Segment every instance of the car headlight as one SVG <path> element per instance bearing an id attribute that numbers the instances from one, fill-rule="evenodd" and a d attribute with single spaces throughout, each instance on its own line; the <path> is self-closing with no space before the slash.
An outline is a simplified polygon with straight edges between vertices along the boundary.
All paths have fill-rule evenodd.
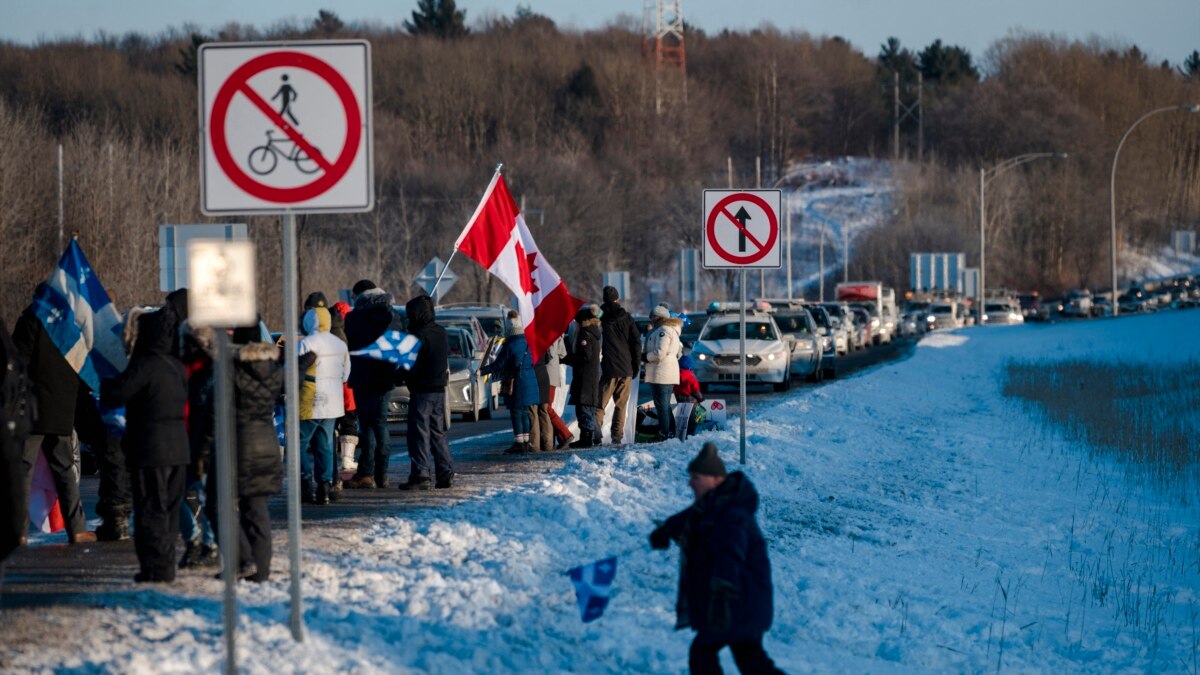
<path id="1" fill-rule="evenodd" d="M 765 358 L 769 361 L 774 361 L 776 358 L 777 354 L 773 353 L 768 353 Z"/>
<path id="2" fill-rule="evenodd" d="M 707 354 L 701 353 L 696 354 L 698 360 L 703 361 L 707 360 L 708 358 Z"/>

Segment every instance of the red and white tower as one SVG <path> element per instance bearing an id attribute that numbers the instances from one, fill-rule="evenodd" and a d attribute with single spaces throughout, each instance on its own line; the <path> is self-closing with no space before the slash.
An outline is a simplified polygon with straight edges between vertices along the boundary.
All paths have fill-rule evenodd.
<path id="1" fill-rule="evenodd" d="M 660 115 L 675 106 L 686 105 L 687 98 L 686 75 L 686 60 L 682 0 L 645 0 L 643 23 L 643 55 L 654 72 L 655 80 L 655 100 L 656 110 Z"/>

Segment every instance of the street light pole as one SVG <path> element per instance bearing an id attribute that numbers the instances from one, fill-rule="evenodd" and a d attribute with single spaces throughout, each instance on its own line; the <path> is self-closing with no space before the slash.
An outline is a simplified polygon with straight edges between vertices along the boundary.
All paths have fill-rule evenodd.
<path id="1" fill-rule="evenodd" d="M 1200 104 L 1182 104 L 1159 108 L 1146 113 L 1132 124 L 1125 132 L 1119 141 L 1113 160 L 1110 177 L 1110 256 L 1111 290 L 1112 294 L 1111 303 L 1113 316 L 1117 316 L 1119 312 L 1117 300 L 1117 239 L 1116 216 L 1115 180 L 1118 159 L 1124 143 L 1134 129 L 1142 122 L 1153 115 L 1174 110 L 1181 110 L 1195 113 L 1200 112 Z"/>
<path id="2" fill-rule="evenodd" d="M 977 326 L 981 326 L 983 322 L 983 312 L 985 296 L 986 276 L 986 240 L 985 236 L 986 220 L 985 187 L 1000 174 L 1016 167 L 1039 159 L 1050 158 L 1062 159 L 1067 157 L 1067 153 L 1047 152 L 1023 154 L 1003 161 L 989 169 L 980 169 L 979 191 L 980 209 L 980 220 L 979 224 L 980 240 L 980 255 L 979 278 L 977 293 Z"/>

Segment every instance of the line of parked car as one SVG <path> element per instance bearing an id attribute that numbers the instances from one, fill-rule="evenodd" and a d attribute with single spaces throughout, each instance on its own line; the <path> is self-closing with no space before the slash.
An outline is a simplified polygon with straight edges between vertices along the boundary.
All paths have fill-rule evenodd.
<path id="1" fill-rule="evenodd" d="M 1169 308 L 1189 308 L 1200 306 L 1200 275 L 1181 275 L 1171 278 L 1150 282 L 1136 283 L 1120 291 L 1116 298 L 1118 314 L 1131 314 L 1151 312 Z M 1027 321 L 1043 321 L 1061 318 L 1093 318 L 1113 315 L 1111 292 L 1093 294 L 1089 289 L 1072 289 L 1061 299 L 1045 299 L 1034 293 L 1019 295 L 1021 313 Z"/>

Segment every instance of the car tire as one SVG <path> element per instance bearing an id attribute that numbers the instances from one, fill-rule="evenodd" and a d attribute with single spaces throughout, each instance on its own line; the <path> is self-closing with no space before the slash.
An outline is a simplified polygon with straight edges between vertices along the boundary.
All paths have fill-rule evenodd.
<path id="1" fill-rule="evenodd" d="M 464 421 L 473 422 L 478 422 L 480 419 L 480 412 L 478 409 L 474 409 L 469 412 L 463 413 L 463 417 Z"/>
<path id="2" fill-rule="evenodd" d="M 836 367 L 831 367 L 829 368 L 824 368 L 822 373 L 823 379 L 831 380 L 836 379 Z"/>

